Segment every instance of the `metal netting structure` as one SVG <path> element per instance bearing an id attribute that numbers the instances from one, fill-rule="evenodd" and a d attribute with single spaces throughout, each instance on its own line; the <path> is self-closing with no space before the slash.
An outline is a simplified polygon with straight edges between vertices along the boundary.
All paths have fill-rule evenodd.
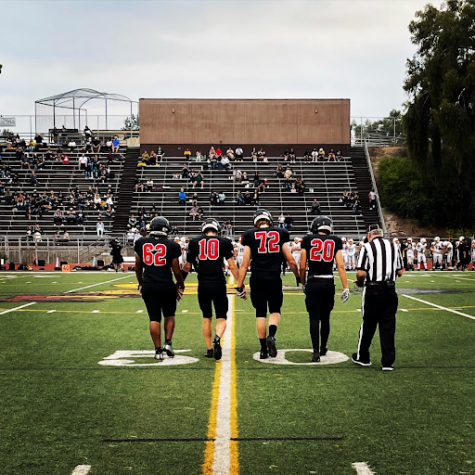
<path id="1" fill-rule="evenodd" d="M 68 129 L 83 129 L 87 124 L 91 129 L 102 130 L 118 130 L 122 128 L 126 117 L 130 117 L 137 112 L 138 102 L 120 94 L 100 92 L 92 89 L 82 88 L 48 97 L 35 101 L 35 133 L 46 133 L 54 127 L 60 128 L 64 126 Z"/>

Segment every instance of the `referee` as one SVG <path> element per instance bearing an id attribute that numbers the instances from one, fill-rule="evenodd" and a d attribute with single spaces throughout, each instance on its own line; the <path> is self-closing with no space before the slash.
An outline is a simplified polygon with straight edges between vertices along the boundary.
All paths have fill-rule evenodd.
<path id="1" fill-rule="evenodd" d="M 396 317 L 398 301 L 395 285 L 395 279 L 403 274 L 403 261 L 400 251 L 396 245 L 383 237 L 383 232 L 378 225 L 371 225 L 368 230 L 368 241 L 362 247 L 358 261 L 357 274 L 355 283 L 360 287 L 364 287 L 363 291 L 361 312 L 363 319 L 359 333 L 357 352 L 352 355 L 353 362 L 362 366 L 371 366 L 369 349 L 378 324 L 380 337 L 382 357 L 381 362 L 383 371 L 392 371 L 395 358 L 395 339 Z"/>

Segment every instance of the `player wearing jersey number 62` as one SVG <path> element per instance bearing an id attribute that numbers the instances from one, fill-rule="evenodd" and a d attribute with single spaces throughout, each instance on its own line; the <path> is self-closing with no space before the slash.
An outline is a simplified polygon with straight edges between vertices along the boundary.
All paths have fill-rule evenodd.
<path id="1" fill-rule="evenodd" d="M 342 251 L 342 240 L 338 237 L 332 235 L 333 225 L 331 219 L 326 216 L 319 216 L 313 220 L 311 227 L 311 233 L 304 238 L 301 246 L 300 275 L 306 296 L 305 301 L 310 320 L 310 333 L 313 349 L 312 362 L 320 362 L 320 356 L 325 356 L 327 352 L 327 346 L 330 330 L 330 315 L 334 305 L 335 287 L 333 275 L 333 263 L 336 262 L 343 289 L 341 296 L 342 301 L 346 302 L 350 296 Z M 308 262 L 308 277 L 305 275 Z"/>
<path id="2" fill-rule="evenodd" d="M 146 306 L 150 321 L 150 333 L 155 346 L 155 359 L 162 360 L 164 350 L 170 359 L 175 356 L 172 346 L 172 340 L 175 324 L 175 317 L 177 302 L 183 294 L 184 284 L 178 260 L 181 255 L 181 249 L 178 244 L 168 239 L 171 228 L 167 219 L 163 217 L 155 217 L 150 224 L 150 235 L 138 239 L 135 244 L 136 274 L 141 294 Z M 162 312 L 165 320 L 164 326 L 165 330 L 165 344 L 163 350 L 161 343 L 161 324 Z M 176 279 L 176 284 L 174 284 L 172 277 L 172 270 Z"/>
<path id="3" fill-rule="evenodd" d="M 275 337 L 280 319 L 283 300 L 282 282 L 280 276 L 283 259 L 287 261 L 298 282 L 300 281 L 297 265 L 289 247 L 289 232 L 285 229 L 274 227 L 271 213 L 264 209 L 258 209 L 252 218 L 255 227 L 245 232 L 242 238 L 242 244 L 244 248 L 243 260 L 239 272 L 238 291 L 242 289 L 249 265 L 253 266 L 250 280 L 251 302 L 256 311 L 256 326 L 261 348 L 260 353 L 260 359 L 277 356 Z M 266 339 L 267 329 L 267 310 L 269 310 L 269 334 Z"/>
<path id="4" fill-rule="evenodd" d="M 238 280 L 238 270 L 233 257 L 234 253 L 232 243 L 228 238 L 219 236 L 220 225 L 215 218 L 207 218 L 202 225 L 201 229 L 202 235 L 191 240 L 188 247 L 187 262 L 181 271 L 185 279 L 193 264 L 198 275 L 198 302 L 203 315 L 203 334 L 207 348 L 206 357 L 210 358 L 214 356 L 215 360 L 220 360 L 222 356 L 221 339 L 226 329 L 226 324 L 228 305 L 226 282 L 223 271 L 223 265 L 226 261 L 234 277 Z M 216 335 L 212 342 L 212 307 L 213 303 L 216 316 Z"/>

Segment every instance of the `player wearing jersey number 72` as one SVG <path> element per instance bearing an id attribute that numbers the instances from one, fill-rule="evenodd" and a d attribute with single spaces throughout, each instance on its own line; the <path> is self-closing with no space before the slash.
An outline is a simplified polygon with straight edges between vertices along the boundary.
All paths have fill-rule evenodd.
<path id="1" fill-rule="evenodd" d="M 272 215 L 266 210 L 258 209 L 254 215 L 253 223 L 255 227 L 246 231 L 242 238 L 244 249 L 242 264 L 239 273 L 238 288 L 242 288 L 250 263 L 252 267 L 252 274 L 250 279 L 251 297 L 252 304 L 256 311 L 256 324 L 258 336 L 261 345 L 260 358 L 264 359 L 277 356 L 275 337 L 280 319 L 283 300 L 282 282 L 280 276 L 283 260 L 287 261 L 296 278 L 298 284 L 300 280 L 297 265 L 288 244 L 289 238 L 289 232 L 282 228 L 274 227 Z M 267 329 L 267 310 L 269 310 L 269 333 L 266 339 Z"/>
<path id="2" fill-rule="evenodd" d="M 331 235 L 333 228 L 331 219 L 326 216 L 319 216 L 313 220 L 311 227 L 311 233 L 305 237 L 301 245 L 300 274 L 302 282 L 305 287 L 305 301 L 310 320 L 310 332 L 313 349 L 312 362 L 320 362 L 320 356 L 325 356 L 328 350 L 327 346 L 330 330 L 330 315 L 334 305 L 335 287 L 333 273 L 333 263 L 336 262 L 343 289 L 341 296 L 341 301 L 346 302 L 350 296 L 342 251 L 342 241 L 339 237 Z M 308 278 L 305 272 L 308 264 Z"/>
<path id="3" fill-rule="evenodd" d="M 163 351 L 171 358 L 175 356 L 172 347 L 172 338 L 175 326 L 175 317 L 177 302 L 183 294 L 184 288 L 184 283 L 180 269 L 178 259 L 181 254 L 181 249 L 178 244 L 168 239 L 171 228 L 167 219 L 163 217 L 155 217 L 150 224 L 150 235 L 139 239 L 135 242 L 136 274 L 140 291 L 148 312 L 150 321 L 150 333 L 155 346 L 155 359 L 163 360 Z M 164 326 L 165 330 L 165 344 L 163 349 L 161 343 L 161 324 L 162 312 L 165 320 Z M 173 283 L 172 270 L 176 280 L 176 284 Z"/>

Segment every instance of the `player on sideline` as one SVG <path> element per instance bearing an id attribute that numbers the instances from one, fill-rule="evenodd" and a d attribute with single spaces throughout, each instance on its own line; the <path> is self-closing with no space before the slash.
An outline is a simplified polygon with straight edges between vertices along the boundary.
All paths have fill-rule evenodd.
<path id="1" fill-rule="evenodd" d="M 198 302 L 203 315 L 203 335 L 205 339 L 207 350 L 205 357 L 220 360 L 222 356 L 221 339 L 226 329 L 226 323 L 228 308 L 226 281 L 223 271 L 223 263 L 227 262 L 230 270 L 236 280 L 240 277 L 233 256 L 233 246 L 231 241 L 227 238 L 219 236 L 220 228 L 219 222 L 213 218 L 207 218 L 203 223 L 201 229 L 202 236 L 193 238 L 189 243 L 187 255 L 187 262 L 181 271 L 185 279 L 193 264 L 198 275 Z M 212 341 L 212 304 L 214 304 L 216 316 L 216 335 Z M 241 292 L 244 299 L 246 293 Z"/>
<path id="2" fill-rule="evenodd" d="M 320 357 L 327 354 L 327 344 L 330 331 L 330 315 L 334 305 L 335 287 L 333 275 L 333 264 L 335 260 L 343 289 L 340 299 L 345 303 L 349 297 L 349 292 L 346 272 L 342 254 L 342 241 L 339 237 L 332 235 L 333 226 L 331 219 L 326 216 L 319 216 L 313 220 L 309 234 L 303 238 L 300 265 L 300 276 L 306 297 L 305 301 L 310 320 L 310 332 L 313 349 L 312 362 L 320 362 Z M 306 278 L 306 269 L 308 261 L 308 278 Z M 321 333 L 321 343 L 319 337 Z"/>
<path id="3" fill-rule="evenodd" d="M 155 359 L 163 360 L 163 351 L 172 359 L 175 355 L 172 347 L 172 337 L 174 332 L 177 301 L 181 299 L 184 289 L 184 283 L 179 265 L 179 258 L 181 254 L 180 246 L 167 238 L 171 230 L 168 220 L 163 217 L 156 217 L 151 220 L 149 236 L 139 238 L 134 244 L 136 276 L 139 284 L 139 289 L 146 306 L 150 321 L 150 332 L 155 348 Z M 163 349 L 161 343 L 161 326 L 162 312 L 164 317 L 165 343 Z M 172 269 L 176 279 L 176 285 L 172 281 Z"/>
<path id="4" fill-rule="evenodd" d="M 419 242 L 416 246 L 417 256 L 418 266 L 418 270 L 422 269 L 421 268 L 421 263 L 423 266 L 424 270 L 427 270 L 427 265 L 426 256 L 425 254 L 427 246 L 427 242 L 425 238 L 421 238 Z"/>
<path id="5" fill-rule="evenodd" d="M 254 228 L 247 230 L 242 237 L 242 243 L 244 247 L 243 261 L 239 272 L 238 293 L 243 292 L 244 281 L 248 270 L 249 264 L 252 263 L 252 274 L 250 279 L 251 297 L 252 304 L 256 311 L 256 326 L 261 348 L 260 353 L 260 358 L 265 359 L 278 356 L 275 337 L 280 320 L 283 301 L 282 281 L 280 276 L 282 265 L 282 258 L 286 259 L 297 280 L 297 286 L 300 282 L 299 271 L 288 244 L 289 238 L 289 232 L 282 228 L 274 227 L 271 213 L 264 209 L 257 209 L 253 217 Z M 266 339 L 267 329 L 267 309 L 269 309 L 269 331 Z"/>

